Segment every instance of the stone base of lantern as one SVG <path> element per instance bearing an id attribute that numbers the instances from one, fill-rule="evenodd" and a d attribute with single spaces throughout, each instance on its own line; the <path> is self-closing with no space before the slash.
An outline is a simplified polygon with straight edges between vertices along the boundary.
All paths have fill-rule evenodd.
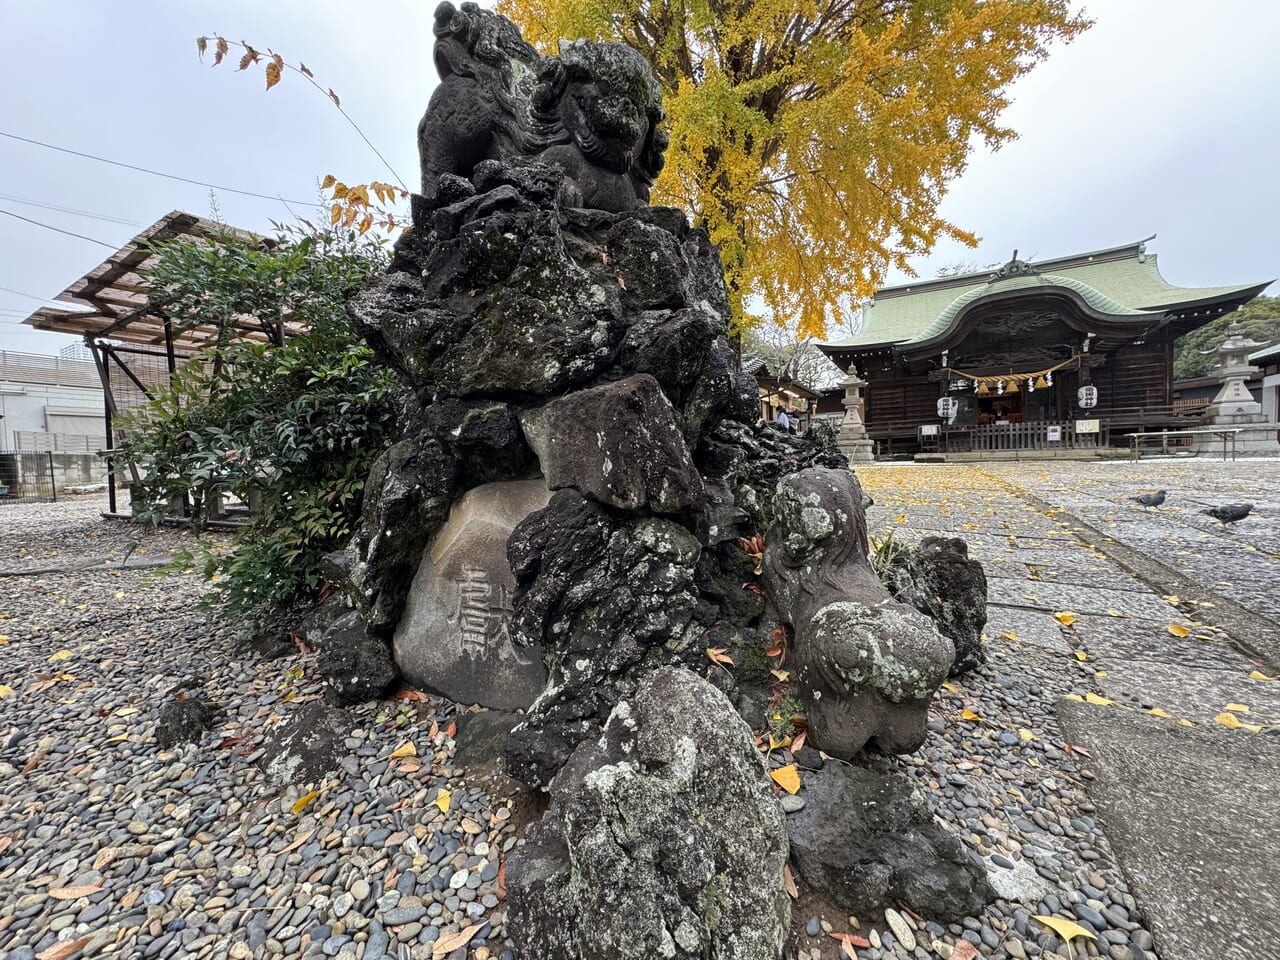
<path id="1" fill-rule="evenodd" d="M 1218 415 L 1205 421 L 1202 426 L 1216 428 L 1243 428 L 1235 436 L 1235 456 L 1240 457 L 1267 457 L 1280 456 L 1280 423 L 1269 423 L 1264 415 L 1260 413 Z M 1200 456 L 1223 456 L 1223 439 L 1206 433 L 1195 437 L 1192 446 L 1192 452 Z M 1227 440 L 1226 449 L 1229 456 L 1231 449 L 1231 440 Z"/>

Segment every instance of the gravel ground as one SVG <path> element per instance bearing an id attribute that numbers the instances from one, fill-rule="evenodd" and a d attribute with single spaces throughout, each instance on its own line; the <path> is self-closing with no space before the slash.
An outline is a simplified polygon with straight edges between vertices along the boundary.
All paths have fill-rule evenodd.
<path id="1" fill-rule="evenodd" d="M 0 517 L 0 573 L 84 564 L 77 572 L 0 576 L 0 636 L 5 636 L 1 682 L 14 690 L 0 701 L 0 956 L 65 960 L 81 956 L 194 957 L 512 957 L 505 934 L 501 863 L 516 841 L 517 802 L 502 788 L 464 783 L 452 762 L 451 724 L 460 707 L 435 699 L 354 707 L 341 772 L 322 782 L 275 789 L 257 766 L 264 737 L 320 691 L 309 653 L 267 663 L 236 650 L 234 627 L 197 610 L 202 584 L 193 576 L 140 568 L 192 543 L 182 531 L 156 531 L 140 539 L 125 569 L 117 565 L 138 535 L 127 525 L 99 520 L 96 501 L 26 507 Z M 990 958 L 1068 957 L 1068 946 L 1035 915 L 1073 921 L 1098 938 L 1073 941 L 1073 956 L 1160 960 L 1088 797 L 1082 752 L 1062 740 L 1052 708 L 1061 695 L 1097 695 L 1096 667 L 1070 655 L 1071 635 L 1033 644 L 1004 629 L 987 639 L 989 665 L 940 691 L 931 716 L 931 738 L 918 754 L 893 761 L 922 788 L 938 814 L 988 866 L 1001 897 L 981 915 L 944 927 L 902 911 L 896 935 L 883 917 L 797 916 L 799 960 L 838 957 L 836 934 L 853 933 L 860 960 L 949 957 L 962 939 Z M 878 502 L 872 521 L 912 541 L 927 528 L 953 529 L 1002 553 L 1013 543 L 1066 573 L 1100 563 L 1047 519 L 1010 498 L 1003 510 L 979 473 L 949 475 L 947 495 L 902 480 L 911 474 L 869 470 L 859 474 Z M 162 753 L 154 742 L 155 712 L 184 684 L 225 712 L 201 743 Z M 469 929 L 454 950 L 436 946 Z M 448 813 L 435 802 L 448 790 Z"/>
<path id="2" fill-rule="evenodd" d="M 309 653 L 269 662 L 236 650 L 235 628 L 198 610 L 203 584 L 193 576 L 113 566 L 138 534 L 120 521 L 101 521 L 97 501 L 15 507 L 0 514 L 1 571 L 84 565 L 74 572 L 0 577 L 0 683 L 11 689 L 0 700 L 0 957 L 63 960 L 86 956 L 197 957 L 507 957 L 499 857 L 515 843 L 511 801 L 462 783 L 451 761 L 454 706 L 435 699 L 363 705 L 349 711 L 351 728 L 340 773 L 323 781 L 275 789 L 257 766 L 264 737 L 321 690 Z M 201 743 L 161 752 L 154 741 L 155 713 L 181 687 L 225 711 Z M 192 543 L 189 534 L 165 529 L 144 536 L 129 562 L 148 562 Z M 454 951 L 434 949 L 464 929 L 471 932 Z M 449 790 L 448 813 L 436 801 Z"/>

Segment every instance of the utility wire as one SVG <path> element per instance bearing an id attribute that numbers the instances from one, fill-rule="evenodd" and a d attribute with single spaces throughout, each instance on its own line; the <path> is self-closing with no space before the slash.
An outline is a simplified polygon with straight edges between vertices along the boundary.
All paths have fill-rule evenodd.
<path id="1" fill-rule="evenodd" d="M 276 202 L 280 197 L 242 190 L 166 173 L 82 152 L 1 131 L 0 136 L 79 157 L 181 182 Z M 315 201 L 292 200 L 291 203 L 315 206 Z"/>
<path id="2" fill-rule="evenodd" d="M 60 302 L 49 298 L 41 297 L 3 286 L 0 286 L 0 290 L 9 293 L 50 304 L 58 303 Z"/>
<path id="3" fill-rule="evenodd" d="M 0 209 L 0 213 L 14 218 L 46 229 L 90 242 L 115 250 L 119 249 L 119 245 L 109 243 L 56 227 L 25 217 L 4 209 Z"/>
<path id="4" fill-rule="evenodd" d="M 108 215 L 100 214 L 60 205 L 46 201 L 34 200 L 12 196 L 0 193 L 0 199 L 11 202 L 67 214 L 123 225 L 142 227 L 142 223 L 135 221 Z"/>

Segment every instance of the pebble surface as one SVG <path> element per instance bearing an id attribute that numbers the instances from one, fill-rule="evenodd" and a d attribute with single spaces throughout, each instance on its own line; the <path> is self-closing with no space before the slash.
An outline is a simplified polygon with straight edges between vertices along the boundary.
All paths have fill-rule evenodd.
<path id="1" fill-rule="evenodd" d="M 142 534 L 125 523 L 100 519 L 104 498 L 0 507 L 0 602 L 0 683 L 11 690 L 0 697 L 0 956 L 20 960 L 55 953 L 62 960 L 90 957 L 332 957 L 348 960 L 432 958 L 436 942 L 471 931 L 449 957 L 511 960 L 500 867 L 514 844 L 510 801 L 465 784 L 452 762 L 454 705 L 435 698 L 361 705 L 348 711 L 351 725 L 340 766 L 323 781 L 272 787 L 258 767 L 264 736 L 322 690 L 311 653 L 268 662 L 237 649 L 236 625 L 202 613 L 197 603 L 206 586 L 194 575 L 165 572 L 158 566 L 172 551 L 194 545 L 190 533 L 166 529 Z M 200 742 L 161 752 L 154 740 L 155 714 L 178 691 L 218 704 L 223 713 Z M 411 742 L 411 756 L 390 756 Z"/>
<path id="2" fill-rule="evenodd" d="M 435 699 L 354 707 L 340 767 L 323 782 L 274 789 L 259 770 L 263 736 L 321 691 L 310 654 L 269 662 L 236 651 L 234 625 L 202 615 L 195 604 L 204 587 L 194 576 L 157 573 L 159 560 L 193 542 L 180 531 L 138 532 L 127 524 L 99 520 L 102 501 L 90 500 L 0 508 L 0 682 L 14 691 L 0 699 L 0 957 L 27 960 L 62 944 L 61 957 L 249 957 L 428 958 L 442 938 L 472 928 L 471 940 L 446 954 L 452 960 L 514 960 L 506 931 L 501 866 L 514 844 L 511 801 L 465 785 L 453 764 L 449 725 L 458 707 Z M 999 897 L 980 915 L 944 926 L 904 908 L 861 919 L 796 911 L 787 960 L 843 957 L 839 936 L 852 935 L 858 960 L 949 960 L 958 942 L 967 940 L 983 958 L 1159 960 L 1152 934 L 1118 866 L 1088 793 L 1088 757 L 1061 737 L 1053 707 L 1060 698 L 1109 692 L 1106 664 L 1105 627 L 1116 613 L 1163 628 L 1177 611 L 1057 523 L 1006 492 L 986 471 L 949 469 L 944 490 L 933 470 L 873 467 L 858 472 L 877 505 L 869 514 L 873 534 L 912 542 L 931 532 L 965 537 L 993 586 L 984 667 L 947 684 L 931 705 L 928 742 L 918 753 L 895 760 L 974 856 L 982 858 Z M 182 685 L 226 711 L 199 744 L 158 752 L 153 736 L 155 711 Z M 1070 920 L 1096 936 L 1067 944 L 1036 915 Z M 1048 610 L 1078 608 L 1084 619 L 1073 628 L 1054 622 Z M 1245 542 L 1240 550 L 1260 566 L 1273 558 Z M 800 810 L 804 792 L 780 797 L 785 810 Z M 1044 474 L 1027 467 L 1008 471 L 1023 482 Z M 393 759 L 391 753 L 412 742 L 415 755 Z M 448 790 L 448 813 L 433 802 Z"/>

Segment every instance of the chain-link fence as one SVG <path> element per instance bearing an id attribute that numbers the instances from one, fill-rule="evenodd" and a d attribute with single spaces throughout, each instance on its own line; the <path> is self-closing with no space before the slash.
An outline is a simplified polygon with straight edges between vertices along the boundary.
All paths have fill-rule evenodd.
<path id="1" fill-rule="evenodd" d="M 29 451 L 0 451 L 0 509 L 9 504 L 57 501 L 55 474 L 54 453 Z"/>

